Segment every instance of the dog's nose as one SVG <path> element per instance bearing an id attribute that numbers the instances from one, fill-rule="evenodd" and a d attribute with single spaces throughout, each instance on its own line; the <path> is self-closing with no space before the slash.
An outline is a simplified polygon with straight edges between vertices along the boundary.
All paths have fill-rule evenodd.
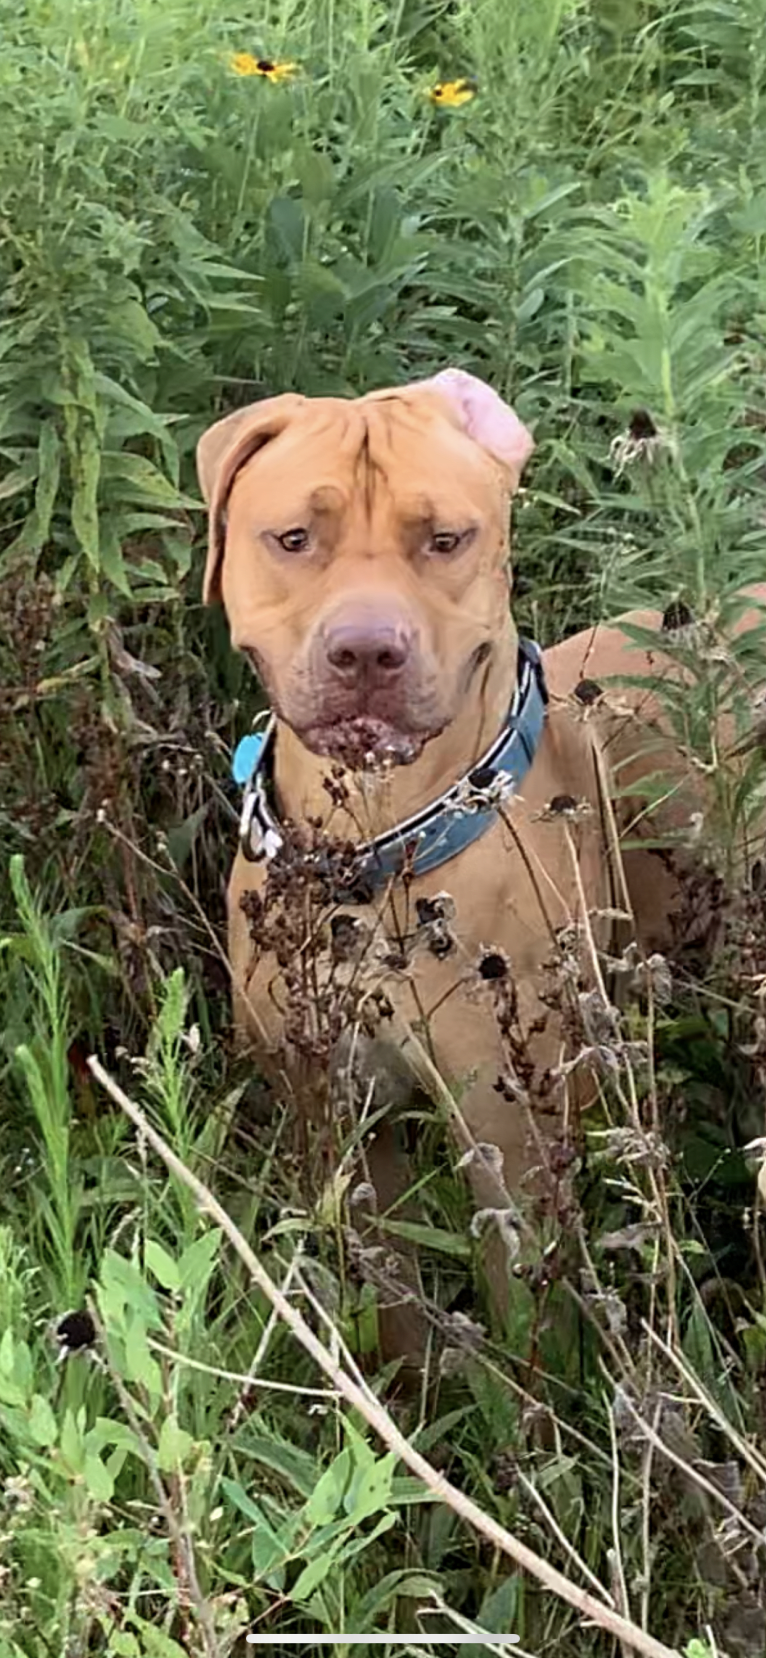
<path id="1" fill-rule="evenodd" d="M 369 619 L 365 621 L 338 623 L 328 631 L 325 641 L 326 657 L 335 674 L 351 686 L 365 681 L 374 684 L 387 684 L 398 677 L 406 665 L 410 648 L 410 637 L 404 628 L 389 621 Z"/>

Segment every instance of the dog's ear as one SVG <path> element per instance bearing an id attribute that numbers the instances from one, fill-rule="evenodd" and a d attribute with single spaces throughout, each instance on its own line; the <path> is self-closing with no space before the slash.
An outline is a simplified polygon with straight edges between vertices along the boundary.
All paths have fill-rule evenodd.
<path id="1" fill-rule="evenodd" d="M 466 433 L 485 449 L 510 472 L 514 490 L 518 485 L 521 473 L 534 448 L 532 436 L 510 406 L 485 382 L 461 369 L 449 368 L 418 384 L 420 388 L 436 391 L 449 403 Z"/>
<path id="2" fill-rule="evenodd" d="M 200 437 L 196 452 L 197 472 L 201 490 L 208 507 L 208 552 L 203 584 L 203 602 L 210 603 L 220 598 L 220 577 L 225 541 L 225 513 L 232 486 L 239 471 L 261 447 L 282 432 L 306 400 L 296 394 L 284 394 L 237 410 L 214 424 Z"/>

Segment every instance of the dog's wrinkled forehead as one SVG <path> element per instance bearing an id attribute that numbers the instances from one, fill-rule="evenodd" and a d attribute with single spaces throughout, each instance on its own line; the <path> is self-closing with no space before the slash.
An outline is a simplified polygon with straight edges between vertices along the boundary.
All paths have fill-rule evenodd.
<path id="1" fill-rule="evenodd" d="M 384 479 L 395 475 L 398 485 L 414 476 L 423 488 L 459 477 L 513 491 L 533 446 L 531 436 L 516 415 L 489 386 L 460 370 L 447 370 L 431 379 L 402 388 L 372 393 L 361 399 L 309 399 L 289 394 L 252 405 L 219 421 L 204 434 L 196 451 L 200 483 L 209 508 L 209 552 L 203 593 L 206 601 L 220 597 L 220 571 L 224 551 L 226 506 L 235 480 L 265 447 L 274 444 L 273 458 L 287 462 L 289 451 L 295 454 L 297 482 L 306 480 L 306 466 L 312 451 L 338 464 L 358 469 L 359 480 L 368 490 L 376 474 Z"/>
<path id="2" fill-rule="evenodd" d="M 339 501 L 356 502 L 369 513 L 384 498 L 403 511 L 416 502 L 430 500 L 438 513 L 439 503 L 461 493 L 479 502 L 508 488 L 502 469 L 458 427 L 446 421 L 437 400 L 424 395 L 419 398 L 391 397 L 373 400 L 311 400 L 265 445 L 261 445 L 238 469 L 229 489 L 229 500 L 236 485 L 247 486 L 258 517 L 261 501 L 272 512 L 277 499 L 280 513 L 291 514 L 316 493 L 337 491 Z"/>

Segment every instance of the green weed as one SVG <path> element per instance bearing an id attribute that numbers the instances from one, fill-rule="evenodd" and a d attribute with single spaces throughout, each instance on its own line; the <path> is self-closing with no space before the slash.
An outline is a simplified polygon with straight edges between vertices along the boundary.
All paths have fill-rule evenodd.
<path id="1" fill-rule="evenodd" d="M 754 1180 L 740 1147 L 762 1132 L 764 915 L 757 856 L 745 886 L 727 852 L 763 797 L 763 754 L 752 743 L 735 777 L 710 748 L 714 717 L 726 708 L 747 740 L 764 632 L 731 640 L 742 585 L 764 574 L 764 251 L 766 244 L 766 0 L 395 0 L 284 0 L 233 12 L 219 0 L 1 1 L 0 122 L 0 961 L 3 1202 L 0 1225 L 0 1658 L 86 1653 L 152 1658 L 237 1651 L 245 1632 L 372 1631 L 415 1628 L 515 1630 L 529 1652 L 611 1655 L 615 1644 L 495 1553 L 401 1469 L 326 1387 L 195 1204 L 95 1089 L 84 1059 L 94 1050 L 224 1205 L 280 1282 L 323 1330 L 331 1320 L 361 1364 L 373 1346 L 380 1289 L 347 1259 L 333 1181 L 308 1210 L 286 1127 L 231 1049 L 222 931 L 224 886 L 237 816 L 227 760 L 259 697 L 228 648 L 222 619 L 199 605 L 203 534 L 191 457 L 200 431 L 227 409 L 277 391 L 353 393 L 457 363 L 489 378 L 534 429 L 538 448 L 515 511 L 516 612 L 542 640 L 645 602 L 687 618 L 673 646 L 690 679 L 666 704 L 681 739 L 714 779 L 716 868 L 727 884 L 722 957 L 713 983 L 685 962 L 668 1005 L 637 997 L 629 1015 L 648 1052 L 591 1130 L 572 1223 L 521 1261 L 506 1331 L 459 1340 L 456 1310 L 491 1328 L 471 1244 L 468 1205 L 432 1118 L 422 1121 L 423 1271 L 453 1357 L 426 1398 L 395 1406 L 415 1445 L 499 1522 L 584 1586 L 590 1572 L 642 1627 L 693 1658 L 762 1658 L 764 1651 L 763 1460 L 764 1285 Z M 231 70 L 240 51 L 299 66 L 282 84 Z M 458 75 L 476 79 L 476 95 L 457 110 L 436 108 L 427 89 Z"/>

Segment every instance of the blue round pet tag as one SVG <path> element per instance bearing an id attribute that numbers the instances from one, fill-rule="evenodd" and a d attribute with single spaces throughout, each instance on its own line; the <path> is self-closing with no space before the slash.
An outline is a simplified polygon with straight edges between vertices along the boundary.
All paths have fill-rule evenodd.
<path id="1" fill-rule="evenodd" d="M 235 782 L 243 787 L 248 784 L 259 761 L 266 735 L 264 732 L 253 732 L 243 737 L 238 744 L 234 752 L 232 760 L 232 775 Z"/>

